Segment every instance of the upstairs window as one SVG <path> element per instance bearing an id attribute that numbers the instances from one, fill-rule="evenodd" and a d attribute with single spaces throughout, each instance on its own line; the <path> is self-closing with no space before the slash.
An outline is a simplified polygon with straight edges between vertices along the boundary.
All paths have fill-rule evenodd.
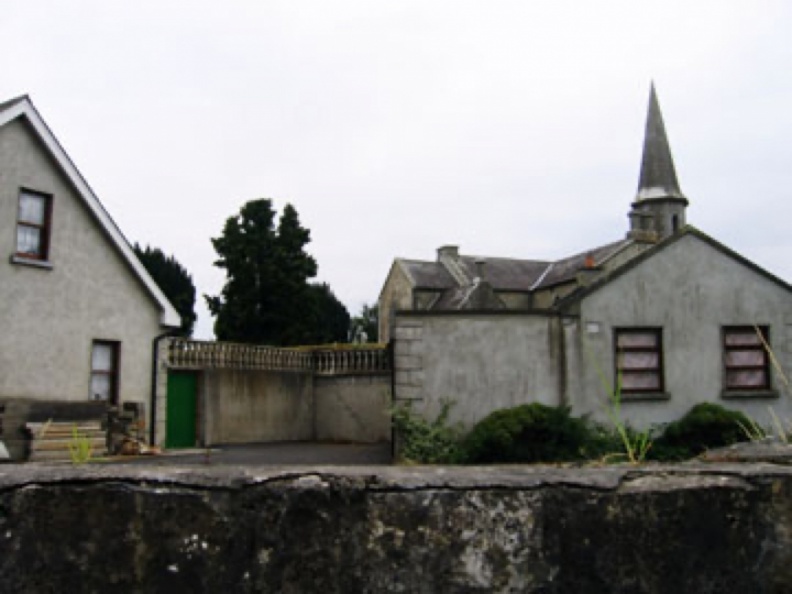
<path id="1" fill-rule="evenodd" d="M 118 404 L 118 375 L 120 342 L 102 341 L 93 341 L 91 362 L 90 400 L 104 401 L 114 404 Z"/>
<path id="2" fill-rule="evenodd" d="M 21 190 L 19 197 L 19 203 L 16 238 L 16 255 L 23 258 L 39 260 L 47 260 L 49 253 L 51 206 L 52 197 L 47 195 L 25 190 Z"/>
<path id="3" fill-rule="evenodd" d="M 662 345 L 662 334 L 661 329 L 653 328 L 628 328 L 615 330 L 615 354 L 617 378 L 620 379 L 622 392 L 626 394 L 635 393 L 659 393 L 664 391 Z"/>
<path id="4" fill-rule="evenodd" d="M 769 327 L 735 326 L 723 328 L 724 389 L 728 391 L 755 391 L 771 389 L 770 376 L 769 357 L 764 343 L 769 344 Z"/>

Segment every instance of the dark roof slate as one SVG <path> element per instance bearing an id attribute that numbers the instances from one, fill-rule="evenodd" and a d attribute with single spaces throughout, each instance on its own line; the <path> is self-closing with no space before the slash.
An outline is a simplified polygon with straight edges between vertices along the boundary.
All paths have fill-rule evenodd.
<path id="1" fill-rule="evenodd" d="M 454 280 L 444 266 L 437 262 L 433 262 L 401 259 L 399 261 L 413 284 L 414 288 L 423 289 L 431 289 L 442 290 L 456 286 Z"/>
<path id="2" fill-rule="evenodd" d="M 626 239 L 603 245 L 557 261 L 535 260 L 459 255 L 458 262 L 471 281 L 480 275 L 478 262 L 482 262 L 482 280 L 487 281 L 495 291 L 529 292 L 534 289 L 548 287 L 574 279 L 577 273 L 585 267 L 587 257 L 591 256 L 596 266 L 632 241 Z M 441 262 L 400 259 L 398 261 L 406 272 L 414 288 L 443 291 L 461 287 Z M 449 304 L 460 296 L 448 293 L 436 305 L 442 309 L 444 302 Z"/>
<path id="3" fill-rule="evenodd" d="M 579 271 L 585 268 L 587 258 L 592 257 L 595 266 L 599 266 L 602 262 L 625 246 L 632 242 L 629 238 L 597 247 L 554 262 L 552 267 L 536 288 L 544 288 L 563 283 L 574 279 Z"/>
<path id="4" fill-rule="evenodd" d="M 533 285 L 541 276 L 550 264 L 548 261 L 528 260 L 466 256 L 460 256 L 460 260 L 467 271 L 471 279 L 479 276 L 476 261 L 484 262 L 482 276 L 495 290 L 506 291 L 530 291 Z"/>

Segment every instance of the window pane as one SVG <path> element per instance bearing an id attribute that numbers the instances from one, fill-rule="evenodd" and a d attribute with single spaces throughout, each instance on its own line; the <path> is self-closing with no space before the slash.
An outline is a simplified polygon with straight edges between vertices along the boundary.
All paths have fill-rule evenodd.
<path id="1" fill-rule="evenodd" d="M 623 370 L 659 369 L 659 354 L 656 352 L 624 352 L 619 354 L 619 368 Z"/>
<path id="2" fill-rule="evenodd" d="M 92 371 L 98 371 L 109 372 L 113 370 L 113 349 L 112 345 L 106 344 L 93 344 L 92 361 Z"/>
<path id="3" fill-rule="evenodd" d="M 643 390 L 652 391 L 656 391 L 660 389 L 659 374 L 651 372 L 639 373 L 630 372 L 622 374 L 622 389 L 628 391 L 638 391 Z"/>
<path id="4" fill-rule="evenodd" d="M 91 395 L 90 393 L 91 400 L 110 400 L 111 382 L 111 378 L 109 375 L 95 374 L 91 378 Z"/>
<path id="5" fill-rule="evenodd" d="M 762 342 L 754 329 L 741 331 L 727 330 L 725 336 L 725 344 L 728 346 L 762 346 Z"/>
<path id="6" fill-rule="evenodd" d="M 657 334 L 653 333 L 639 333 L 627 332 L 625 333 L 619 333 L 617 337 L 617 346 L 620 348 L 657 348 Z"/>
<path id="7" fill-rule="evenodd" d="M 44 225 L 46 212 L 46 197 L 23 193 L 20 196 L 19 222 L 24 222 L 39 225 Z"/>
<path id="8" fill-rule="evenodd" d="M 765 353 L 761 350 L 748 350 L 746 351 L 728 351 L 725 356 L 725 359 L 727 367 L 765 366 Z"/>
<path id="9" fill-rule="evenodd" d="M 728 388 L 746 388 L 751 389 L 764 388 L 768 386 L 767 377 L 764 370 L 745 370 L 743 371 L 731 371 L 727 372 L 726 379 Z"/>
<path id="10" fill-rule="evenodd" d="M 24 254 L 30 254 L 41 255 L 41 230 L 37 228 L 21 225 L 17 225 L 17 253 Z"/>

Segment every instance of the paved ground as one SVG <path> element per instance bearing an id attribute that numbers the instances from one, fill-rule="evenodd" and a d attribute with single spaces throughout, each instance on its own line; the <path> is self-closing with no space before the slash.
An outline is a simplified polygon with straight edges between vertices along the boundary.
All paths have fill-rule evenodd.
<path id="1" fill-rule="evenodd" d="M 172 450 L 156 456 L 144 456 L 126 459 L 118 458 L 112 461 L 128 464 L 144 464 L 160 466 L 194 464 L 229 465 L 355 465 L 375 465 L 391 463 L 391 443 L 365 444 L 348 444 L 301 442 L 280 442 L 275 443 L 216 446 L 210 449 Z"/>

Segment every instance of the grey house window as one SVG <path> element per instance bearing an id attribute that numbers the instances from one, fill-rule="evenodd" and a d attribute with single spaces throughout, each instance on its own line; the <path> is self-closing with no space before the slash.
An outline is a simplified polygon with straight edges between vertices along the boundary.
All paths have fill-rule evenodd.
<path id="1" fill-rule="evenodd" d="M 724 391 L 766 391 L 771 389 L 769 357 L 764 345 L 763 340 L 769 345 L 769 327 L 739 326 L 723 327 L 723 347 Z"/>
<path id="2" fill-rule="evenodd" d="M 49 249 L 51 225 L 51 209 L 52 197 L 47 195 L 23 189 L 20 193 L 16 233 L 16 255 L 22 258 L 37 260 L 47 260 L 49 255 Z"/>
<path id="3" fill-rule="evenodd" d="M 622 393 L 626 394 L 637 393 L 662 393 L 664 389 L 662 345 L 662 330 L 658 328 L 621 328 L 614 331 L 616 371 L 617 377 L 621 382 Z"/>
<path id="4" fill-rule="evenodd" d="M 90 400 L 99 400 L 114 404 L 118 404 L 119 366 L 120 342 L 97 340 L 93 342 L 91 357 Z"/>

